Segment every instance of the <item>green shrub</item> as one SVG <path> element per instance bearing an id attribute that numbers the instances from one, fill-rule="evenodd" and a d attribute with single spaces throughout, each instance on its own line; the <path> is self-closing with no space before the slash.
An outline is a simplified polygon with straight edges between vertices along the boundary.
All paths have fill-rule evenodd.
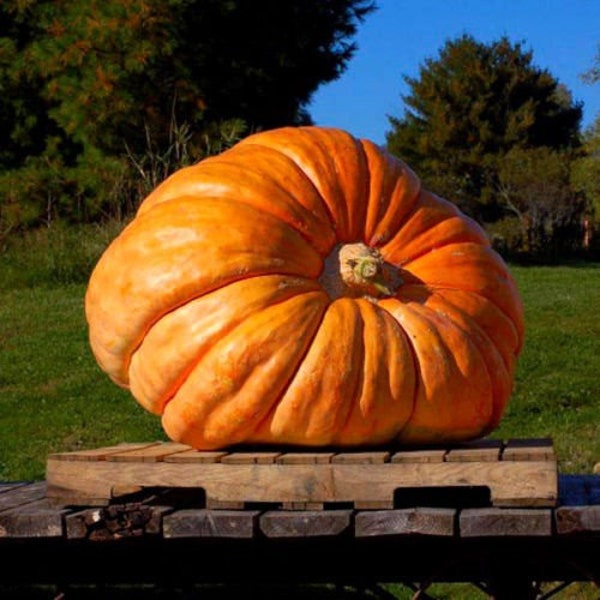
<path id="1" fill-rule="evenodd" d="M 2 289 L 20 288 L 38 286 L 57 286 L 87 282 L 92 269 L 104 250 L 124 227 L 125 222 L 114 220 L 100 225 L 88 225 L 68 226 L 56 221 L 49 226 L 36 229 L 18 236 L 14 235 L 5 240 L 4 245 L 0 250 L 0 279 Z"/>

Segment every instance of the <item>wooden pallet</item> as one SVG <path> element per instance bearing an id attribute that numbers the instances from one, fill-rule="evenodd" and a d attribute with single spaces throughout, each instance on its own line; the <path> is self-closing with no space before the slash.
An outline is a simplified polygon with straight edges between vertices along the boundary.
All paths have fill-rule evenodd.
<path id="1" fill-rule="evenodd" d="M 260 505 L 269 505 L 292 510 L 338 508 L 342 506 L 358 509 L 386 509 L 412 505 L 439 506 L 551 507 L 556 505 L 558 494 L 558 478 L 556 457 L 551 440 L 492 440 L 486 439 L 448 449 L 378 450 L 370 451 L 198 451 L 182 444 L 164 442 L 128 444 L 49 455 L 46 468 L 47 496 L 65 504 L 106 505 L 114 499 L 150 488 L 178 488 L 201 497 L 206 508 L 240 509 Z"/>

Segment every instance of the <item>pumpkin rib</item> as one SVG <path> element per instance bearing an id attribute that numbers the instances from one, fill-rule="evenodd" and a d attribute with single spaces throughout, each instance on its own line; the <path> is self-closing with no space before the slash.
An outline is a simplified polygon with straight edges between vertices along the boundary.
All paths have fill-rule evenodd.
<path id="1" fill-rule="evenodd" d="M 412 414 L 398 437 L 403 443 L 418 443 L 426 441 L 449 442 L 455 439 L 478 437 L 488 425 L 492 411 L 491 400 L 491 382 L 483 361 L 468 338 L 464 336 L 452 321 L 441 319 L 432 311 L 428 311 L 417 303 L 410 304 L 391 299 L 384 302 L 392 315 L 398 320 L 410 339 L 415 353 L 419 384 Z"/>
<path id="2" fill-rule="evenodd" d="M 329 301 L 321 291 L 315 291 L 290 297 L 281 303 L 255 313 L 228 335 L 217 342 L 202 359 L 200 367 L 195 369 L 164 409 L 162 420 L 164 428 L 172 439 L 200 448 L 210 449 L 248 441 L 253 429 L 278 398 L 288 372 L 296 369 L 296 359 L 312 341 L 314 332 Z M 299 314 L 293 319 L 288 318 L 295 311 Z M 239 343 L 240 335 L 247 343 Z"/>
<path id="3" fill-rule="evenodd" d="M 474 290 L 462 289 L 458 287 L 454 287 L 437 285 L 421 284 L 420 286 L 432 293 L 443 295 L 445 293 L 450 292 L 464 292 L 464 293 L 476 296 L 493 305 L 499 313 L 500 313 L 514 326 L 515 334 L 519 340 L 517 347 L 513 351 L 514 356 L 518 356 L 522 348 L 523 344 L 521 335 L 515 323 L 509 314 L 492 298 Z M 420 284 L 411 283 L 408 285 L 417 287 Z"/>
<path id="4" fill-rule="evenodd" d="M 251 147 L 236 146 L 219 155 L 210 157 L 197 164 L 174 173 L 144 200 L 138 211 L 140 215 L 163 203 L 177 201 L 183 194 L 201 200 L 207 197 L 217 197 L 225 201 L 241 202 L 267 213 L 293 227 L 322 254 L 327 254 L 335 243 L 335 235 L 332 225 L 332 217 L 324 200 L 310 178 L 287 156 L 268 147 L 255 145 Z M 269 156 L 261 160 L 267 164 L 259 163 L 260 155 L 265 153 Z M 244 160 L 247 154 L 251 154 L 251 160 Z M 285 175 L 278 175 L 281 170 Z"/>
<path id="5" fill-rule="evenodd" d="M 468 317 L 476 323 L 488 336 L 500 353 L 502 357 L 507 370 L 512 370 L 519 353 L 519 350 L 522 343 L 519 338 L 519 334 L 515 325 L 508 315 L 501 310 L 494 302 L 479 294 L 462 290 L 437 288 L 434 293 L 443 298 L 445 302 Z M 464 294 L 480 299 L 496 313 L 494 316 L 497 328 L 494 335 L 487 333 L 487 329 L 481 321 L 467 311 L 463 305 L 457 303 L 450 297 L 458 293 L 464 295 L 460 298 L 465 301 Z M 511 341 L 505 341 L 506 335 L 501 336 L 497 333 L 501 323 L 504 329 L 508 328 L 510 332 Z M 498 348 L 502 345 L 502 349 Z"/>
<path id="6" fill-rule="evenodd" d="M 461 214 L 455 205 L 426 190 L 422 189 L 410 212 L 406 216 L 399 227 L 395 236 L 381 248 L 381 252 L 385 259 L 399 267 L 403 267 L 429 253 L 451 244 L 462 243 L 475 243 L 484 246 L 491 246 L 485 231 L 473 220 Z"/>
<path id="7" fill-rule="evenodd" d="M 159 318 L 147 331 L 141 344 L 132 355 L 128 372 L 132 392 L 142 406 L 156 414 L 161 414 L 166 404 L 208 350 L 211 344 L 229 333 L 255 311 L 262 310 L 288 299 L 293 295 L 310 291 L 320 291 L 320 286 L 312 279 L 274 275 L 268 275 L 242 279 L 189 301 Z M 155 379 L 167 387 L 160 393 L 149 393 L 149 389 L 156 388 Z M 174 343 L 182 336 L 187 336 L 186 343 Z M 172 376 L 174 371 L 178 373 L 177 378 Z"/>
<path id="8" fill-rule="evenodd" d="M 500 258 L 490 246 L 483 246 L 470 242 L 442 246 L 436 251 L 422 256 L 403 267 L 408 275 L 407 282 L 421 283 L 432 289 L 456 289 L 478 294 L 492 302 L 514 323 L 519 335 L 520 343 L 518 351 L 521 352 L 524 328 L 523 309 L 516 284 L 509 272 L 505 269 Z M 445 269 L 438 268 L 440 263 L 445 265 Z"/>
<path id="9" fill-rule="evenodd" d="M 257 422 L 249 437 L 253 441 L 257 443 L 271 444 L 277 441 L 271 434 L 269 426 L 281 401 L 294 378 L 304 362 L 312 346 L 322 324 L 326 313 L 332 301 L 329 301 L 315 326 L 309 341 L 302 352 L 298 356 L 296 363 L 296 367 L 290 372 L 283 385 L 281 391 L 272 403 L 268 411 L 261 420 Z M 267 430 L 268 434 L 262 431 Z"/>
<path id="10" fill-rule="evenodd" d="M 387 442 L 395 436 L 408 420 L 413 409 L 416 382 L 414 356 L 407 336 L 396 320 L 376 303 L 363 299 L 353 299 L 359 309 L 362 322 L 363 348 L 362 366 L 356 394 L 345 419 L 334 442 L 341 445 L 359 446 L 368 443 L 375 444 Z M 396 367 L 401 361 L 402 367 Z"/>
<path id="11" fill-rule="evenodd" d="M 127 385 L 127 372 L 131 352 L 137 348 L 146 331 L 158 318 L 184 303 L 232 282 L 251 275 L 281 274 L 316 278 L 322 269 L 322 259 L 315 249 L 294 229 L 272 216 L 257 212 L 253 207 L 239 203 L 205 199 L 201 204 L 190 198 L 181 198 L 177 213 L 168 205 L 158 205 L 134 221 L 102 257 L 92 273 L 86 295 L 86 311 L 90 326 L 90 340 L 97 359 L 114 381 Z M 206 236 L 215 235 L 216 224 L 223 230 L 219 245 L 206 244 Z M 233 213 L 240 218 L 240 226 L 232 230 L 230 226 Z M 200 218 L 207 231 L 200 235 L 195 217 Z M 127 313 L 112 310 L 114 305 L 128 305 Z M 137 264 L 135 269 L 118 269 L 120 263 Z M 158 235 L 153 231 L 158 222 L 161 226 Z M 203 252 L 201 265 L 197 252 Z M 112 349 L 113 339 L 119 343 Z M 169 216 L 165 224 L 164 213 Z M 187 204 L 188 211 L 181 210 Z"/>
<path id="12" fill-rule="evenodd" d="M 360 364 L 362 336 L 358 338 L 355 323 L 358 310 L 353 299 L 341 298 L 329 304 L 308 352 L 299 366 L 280 399 L 269 423 L 269 430 L 275 439 L 285 439 L 288 443 L 306 445 L 330 445 L 355 396 L 358 380 L 357 364 Z M 346 336 L 342 339 L 339 330 L 345 331 Z"/>
<path id="13" fill-rule="evenodd" d="M 367 198 L 369 173 L 365 154 L 359 140 L 339 129 L 304 126 L 293 128 L 288 127 L 257 133 L 244 139 L 238 144 L 242 146 L 252 144 L 272 148 L 287 156 L 301 169 L 313 183 L 327 206 L 338 241 L 345 242 L 357 241 L 362 238 L 362 222 L 366 208 L 364 199 Z M 364 187 L 364 191 L 355 190 L 357 182 Z M 347 176 L 351 177 L 345 189 L 343 181 Z M 293 136 L 286 135 L 291 131 L 295 132 Z M 352 166 L 344 165 L 350 162 Z"/>
<path id="14" fill-rule="evenodd" d="M 491 382 L 493 413 L 490 422 L 496 426 L 512 390 L 511 386 L 514 367 L 514 361 L 509 361 L 499 350 L 494 339 L 479 325 L 475 319 L 458 307 L 447 301 L 443 295 L 435 293 L 426 293 L 418 296 L 413 293 L 409 296 L 421 305 L 422 310 L 430 311 L 440 317 L 449 319 L 463 334 L 465 338 L 471 341 L 481 356 Z"/>
<path id="15" fill-rule="evenodd" d="M 367 162 L 369 174 L 369 184 L 366 214 L 362 241 L 370 247 L 378 248 L 387 244 L 412 211 L 414 204 L 418 199 L 421 188 L 420 180 L 416 175 L 404 162 L 390 154 L 382 152 L 380 148 L 368 140 L 360 140 Z"/>

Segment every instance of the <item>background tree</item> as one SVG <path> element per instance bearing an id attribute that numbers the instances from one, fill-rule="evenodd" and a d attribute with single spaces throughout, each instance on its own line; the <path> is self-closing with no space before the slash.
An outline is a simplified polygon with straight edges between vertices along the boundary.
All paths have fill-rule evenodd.
<path id="1" fill-rule="evenodd" d="M 586 198 L 586 211 L 584 217 L 583 247 L 589 254 L 600 255 L 600 128 L 600 117 L 598 117 L 592 125 L 584 132 L 582 153 L 574 162 L 571 174 L 571 185 Z"/>
<path id="2" fill-rule="evenodd" d="M 0 221 L 5 228 L 60 217 L 84 221 L 121 208 L 123 200 L 148 191 L 133 189 L 128 169 L 133 165 L 149 187 L 175 167 L 218 151 L 248 131 L 311 121 L 306 107 L 318 85 L 338 78 L 355 52 L 353 37 L 360 23 L 375 7 L 370 0 L 136 0 L 23 0 L 0 5 L 0 129 L 9 133 L 0 140 Z"/>
<path id="3" fill-rule="evenodd" d="M 557 150 L 576 147 L 582 111 L 581 105 L 573 103 L 570 94 L 548 71 L 536 67 L 532 61 L 532 53 L 524 50 L 521 43 L 511 43 L 506 37 L 488 45 L 478 42 L 470 34 L 446 42 L 437 59 L 428 59 L 420 69 L 418 78 L 405 77 L 411 92 L 403 98 L 407 108 L 402 118 L 390 117 L 391 129 L 386 136 L 389 150 L 406 159 L 421 176 L 430 188 L 452 200 L 481 222 L 494 221 L 502 216 L 504 208 L 497 197 L 499 160 L 514 148 L 534 148 L 545 147 Z"/>
<path id="4" fill-rule="evenodd" d="M 525 257 L 529 260 L 555 262 L 563 257 L 575 254 L 582 247 L 583 227 L 586 206 L 585 196 L 576 193 L 571 183 L 571 175 L 574 156 L 572 152 L 564 150 L 560 151 L 543 146 L 527 149 L 516 146 L 498 160 L 498 183 L 497 196 L 509 215 L 490 228 L 494 242 L 508 255 Z"/>

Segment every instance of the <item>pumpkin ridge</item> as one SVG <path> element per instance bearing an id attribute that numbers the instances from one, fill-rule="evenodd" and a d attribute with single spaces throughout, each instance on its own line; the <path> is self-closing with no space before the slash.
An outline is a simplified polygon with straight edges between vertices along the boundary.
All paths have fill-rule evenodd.
<path id="1" fill-rule="evenodd" d="M 282 387 L 280 392 L 272 403 L 264 417 L 256 423 L 249 436 L 250 437 L 258 435 L 259 430 L 269 423 L 281 400 L 284 396 L 289 386 L 294 379 L 306 357 L 322 324 L 331 301 L 323 311 L 306 346 L 299 359 L 296 363 L 296 367 L 290 373 Z M 273 441 L 269 439 L 268 443 L 273 443 Z"/>
<path id="2" fill-rule="evenodd" d="M 411 354 L 412 362 L 414 373 L 414 386 L 412 402 L 412 408 L 408 417 L 399 431 L 395 435 L 396 440 L 400 439 L 405 428 L 410 424 L 417 409 L 417 402 L 423 383 L 420 376 L 420 371 L 418 357 L 413 341 L 406 331 L 401 322 L 389 311 L 388 312 L 391 317 L 395 319 L 407 343 L 408 348 Z"/>
<path id="3" fill-rule="evenodd" d="M 471 438 L 478 437 L 488 424 L 492 413 L 491 398 L 481 394 L 485 389 L 477 390 L 469 396 L 469 400 L 465 405 L 477 407 L 464 417 L 461 409 L 465 403 L 463 393 L 452 389 L 450 395 L 442 400 L 436 387 L 440 385 L 437 374 L 433 376 L 431 370 L 431 362 L 423 351 L 429 349 L 427 342 L 425 348 L 421 347 L 419 351 L 413 346 L 416 356 L 415 363 L 419 373 L 417 393 L 411 415 L 398 437 L 406 441 L 406 435 L 411 443 L 418 442 L 423 434 L 443 442 L 451 441 L 455 436 Z M 416 332 L 421 332 L 420 323 L 425 324 L 427 333 L 436 340 L 435 347 L 440 350 L 439 360 L 449 359 L 447 366 L 448 371 L 466 378 L 456 354 L 455 349 L 451 344 L 453 336 L 458 333 L 457 339 L 474 348 L 470 340 L 465 337 L 452 320 L 447 321 L 449 329 L 439 327 L 445 323 L 436 313 L 423 305 L 417 303 L 413 306 L 404 304 L 403 310 L 416 316 Z M 489 374 L 486 369 L 485 374 L 486 387 L 492 392 L 492 385 Z M 478 407 L 484 405 L 488 409 L 483 414 Z M 478 363 L 486 364 L 477 352 Z M 473 363 L 470 370 L 480 373 Z M 439 412 L 443 407 L 447 409 L 445 415 Z M 421 388 L 425 395 L 419 399 Z M 436 434 L 436 426 L 440 429 Z M 413 337 L 407 333 L 407 338 Z M 462 352 L 457 355 L 462 358 Z M 410 327 L 414 332 L 414 325 Z M 428 315 L 434 316 L 433 320 Z M 432 409 L 436 412 L 433 416 Z"/>
<path id="4" fill-rule="evenodd" d="M 172 391 L 168 399 L 164 402 L 161 413 L 164 409 L 168 403 L 172 400 L 185 380 L 189 377 L 190 373 L 195 369 L 203 358 L 206 353 L 204 351 L 201 356 L 194 360 L 190 367 L 185 371 L 185 375 L 178 379 L 176 389 Z M 251 315 L 248 315 L 246 318 L 238 321 L 230 327 L 223 331 L 219 338 L 221 339 L 234 333 Z M 291 296 L 287 297 L 282 297 L 278 299 L 264 308 L 271 308 L 283 303 L 290 299 Z M 310 337 L 310 341 L 307 345 L 303 356 L 307 353 L 320 323 L 315 328 L 314 334 Z M 276 401 L 278 401 L 280 396 L 278 396 Z M 322 322 L 323 315 L 321 315 L 321 320 Z M 294 371 L 294 375 L 297 369 L 297 367 Z M 313 293 L 319 290 L 314 290 Z M 269 408 L 269 413 L 272 411 Z"/>
<path id="5" fill-rule="evenodd" d="M 440 292 L 449 291 L 449 292 L 458 291 L 478 296 L 494 306 L 515 328 L 516 337 L 522 340 L 522 335 L 520 334 L 514 321 L 510 315 L 490 297 L 476 290 L 448 286 L 427 284 L 423 284 L 422 287 L 426 289 L 433 294 Z M 517 357 L 522 347 L 522 341 L 513 352 L 515 357 Z M 419 284 L 410 284 L 414 286 Z M 402 298 L 398 299 L 402 302 Z"/>
<path id="6" fill-rule="evenodd" d="M 481 326 L 477 322 L 475 319 L 437 294 L 436 300 L 460 315 L 476 333 L 476 336 L 470 331 L 466 330 L 456 319 L 453 315 L 447 312 L 441 312 L 440 310 L 426 304 L 421 305 L 423 310 L 435 313 L 448 319 L 458 330 L 462 332 L 463 336 L 479 353 L 491 384 L 492 397 L 490 398 L 492 409 L 492 414 L 491 421 L 495 422 L 503 410 L 508 397 L 498 396 L 502 391 L 501 386 L 496 385 L 496 371 L 490 363 L 488 358 L 483 348 L 487 347 L 491 353 L 495 355 L 504 369 L 504 373 L 497 374 L 497 378 L 508 378 L 512 370 L 512 365 L 507 364 L 504 355 L 498 350 L 495 342 Z"/>
<path id="7" fill-rule="evenodd" d="M 276 152 L 289 161 L 293 166 L 311 185 L 321 200 L 329 220 L 329 223 L 334 233 L 334 236 L 337 240 L 338 236 L 336 225 L 336 219 L 334 214 L 332 208 L 318 188 L 312 178 L 304 171 L 299 163 L 291 156 L 282 152 L 281 151 L 266 144 L 263 144 L 258 141 L 247 139 L 243 141 L 245 146 L 255 146 Z"/>
<path id="8" fill-rule="evenodd" d="M 514 323 L 521 343 L 518 348 L 517 352 L 521 351 L 524 332 L 524 317 L 516 283 L 510 272 L 503 267 L 500 256 L 489 246 L 484 246 L 470 242 L 441 246 L 439 251 L 448 251 L 453 245 L 459 247 L 463 245 L 463 249 L 457 248 L 456 253 L 463 256 L 467 250 L 480 251 L 486 253 L 478 256 L 474 253 L 469 259 L 472 264 L 466 262 L 464 267 L 466 271 L 475 272 L 483 276 L 484 283 L 491 283 L 490 273 L 494 272 L 497 276 L 497 287 L 479 289 L 472 285 L 472 278 L 461 280 L 460 285 L 449 285 L 443 282 L 437 283 L 421 273 L 418 278 L 413 271 L 419 272 L 432 266 L 414 265 L 419 259 L 427 261 L 433 253 L 425 254 L 411 263 L 412 267 L 405 270 L 412 276 L 426 284 L 431 289 L 444 289 L 462 291 L 476 294 L 491 302 Z M 450 271 L 456 273 L 459 267 L 455 265 L 450 265 Z M 496 291 L 504 291 L 505 296 L 499 295 Z M 482 260 L 486 264 L 481 264 Z"/>
<path id="9" fill-rule="evenodd" d="M 347 196 L 341 186 L 340 172 L 338 168 L 338 164 L 332 155 L 332 149 L 328 145 L 328 141 L 335 147 L 336 141 L 332 139 L 339 133 L 345 134 L 354 145 L 354 153 L 359 145 L 358 140 L 340 129 L 329 127 L 301 126 L 295 128 L 296 138 L 292 145 L 286 140 L 284 144 L 279 136 L 292 128 L 287 126 L 279 130 L 268 130 L 241 140 L 240 145 L 256 144 L 265 147 L 273 148 L 293 161 L 296 165 L 313 183 L 328 208 L 332 224 L 338 240 L 347 242 L 354 237 L 358 237 L 361 233 L 357 230 L 354 235 L 350 234 L 351 217 L 350 213 L 355 207 L 349 205 Z M 320 163 L 313 158 L 319 153 L 324 160 Z M 324 176 L 335 174 L 331 179 Z M 365 159 L 365 155 L 361 152 L 361 156 Z M 333 149 L 340 151 L 340 147 Z M 325 190 L 320 190 L 323 185 Z M 363 169 L 366 173 L 369 169 Z"/>
<path id="10" fill-rule="evenodd" d="M 270 273 L 265 275 L 258 275 L 248 278 L 241 278 L 217 289 L 221 289 L 241 281 L 247 281 L 261 277 L 289 277 L 295 280 L 302 280 L 306 282 L 308 287 L 313 283 L 313 289 L 307 289 L 303 290 L 295 289 L 291 289 L 289 294 L 284 294 L 263 305 L 261 310 L 275 306 L 290 299 L 293 296 L 303 293 L 316 292 L 321 291 L 315 281 L 309 278 L 296 277 L 292 277 L 285 274 L 274 274 Z M 208 347 L 189 363 L 188 367 L 182 370 L 181 374 L 155 403 L 160 406 L 160 414 L 164 412 L 164 408 L 173 397 L 198 364 L 209 349 Z M 218 290 L 211 290 L 211 291 L 188 299 L 158 317 L 152 323 L 145 332 L 140 342 L 132 353 L 128 365 L 128 373 L 131 368 L 133 357 L 139 349 L 147 335 L 151 330 L 153 326 L 166 316 L 176 310 L 185 306 L 191 302 L 214 292 Z M 252 315 L 248 314 L 232 320 L 215 335 L 217 340 L 230 334 Z"/>

